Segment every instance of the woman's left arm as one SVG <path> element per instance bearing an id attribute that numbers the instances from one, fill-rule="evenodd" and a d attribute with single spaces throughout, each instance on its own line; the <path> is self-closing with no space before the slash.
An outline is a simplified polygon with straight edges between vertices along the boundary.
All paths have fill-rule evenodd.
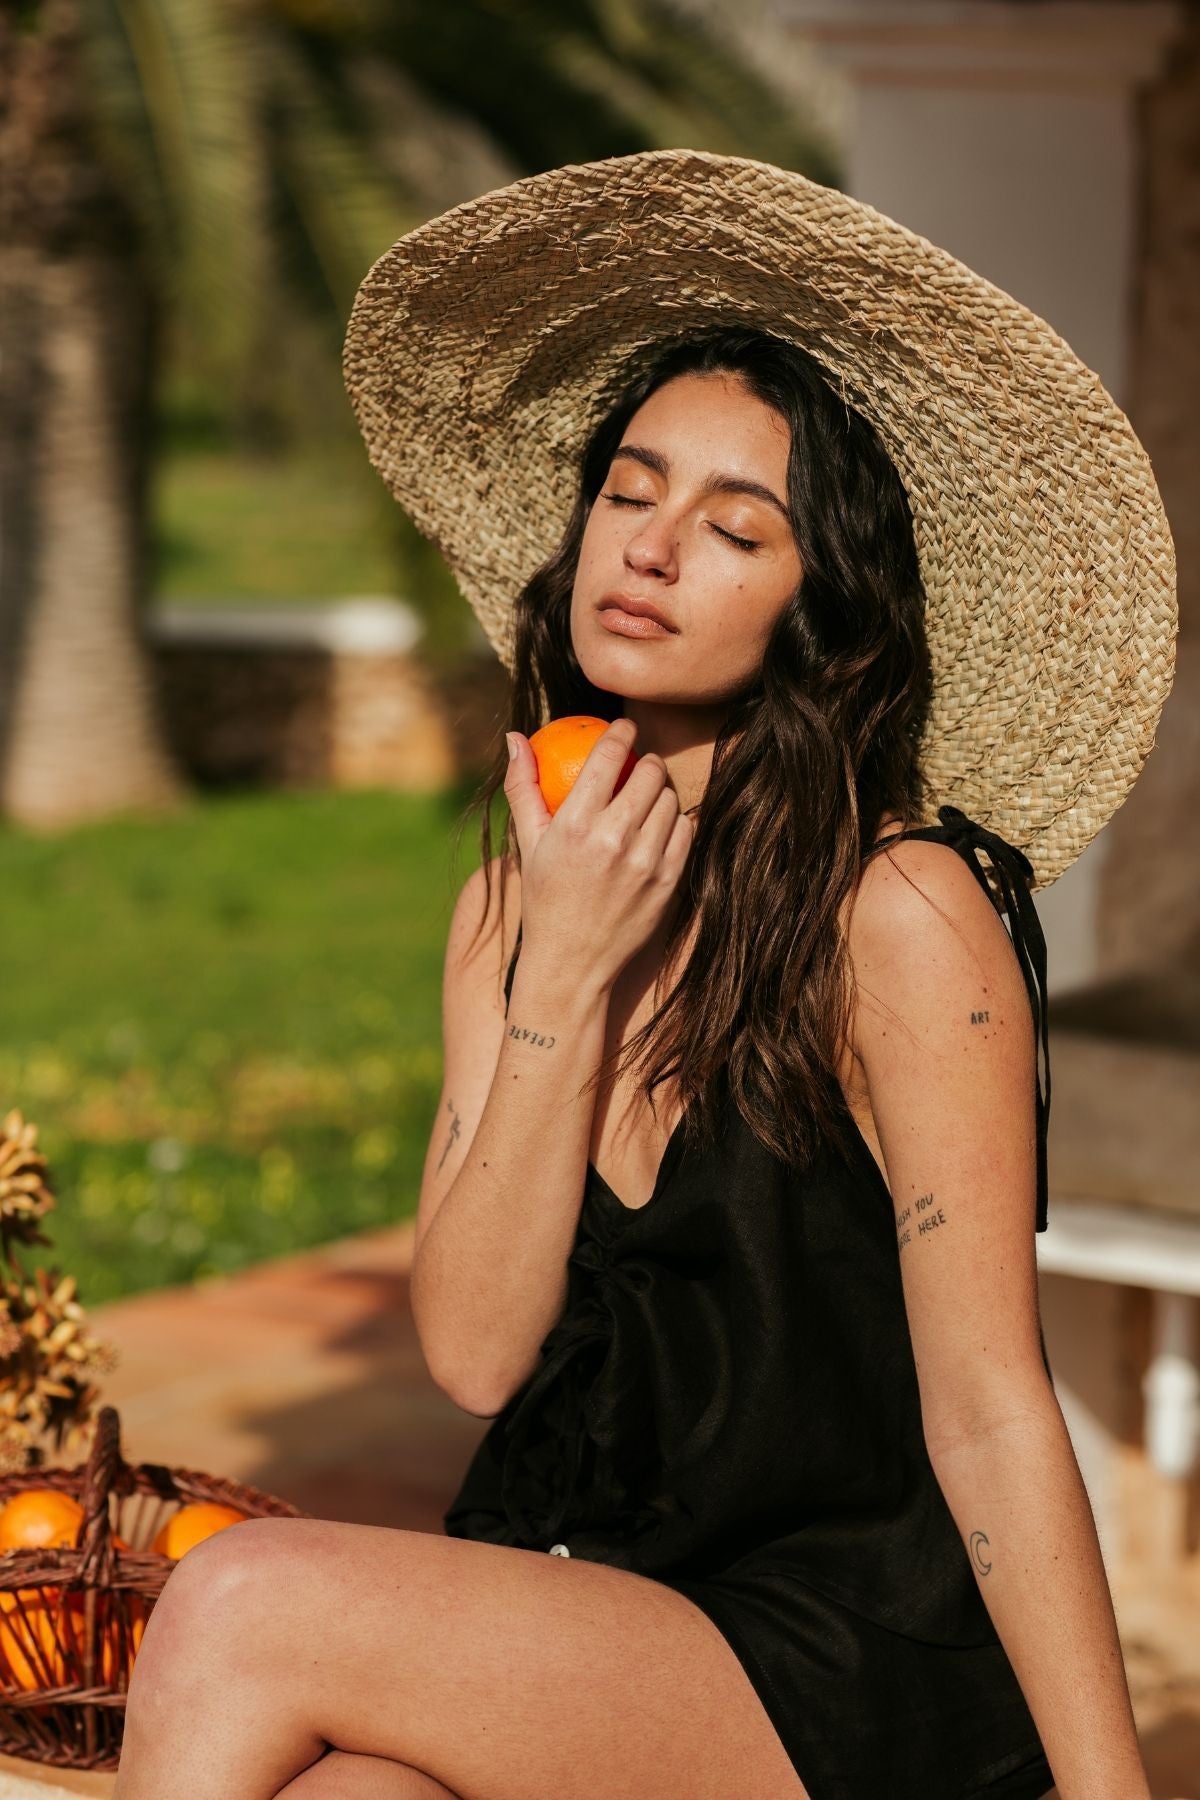
<path id="1" fill-rule="evenodd" d="M 909 839 L 868 863 L 850 916 L 849 945 L 855 984 L 854 1047 L 864 1073 L 896 1216 L 898 1253 L 929 1457 L 968 1554 L 979 1587 L 1042 1738 L 1062 1800 L 1149 1800 L 1113 1606 L 1090 1504 L 1059 1405 L 1042 1359 L 1034 1231 L 1036 1194 L 1035 1031 L 1028 995 L 1003 921 L 956 850 L 935 841 Z"/>

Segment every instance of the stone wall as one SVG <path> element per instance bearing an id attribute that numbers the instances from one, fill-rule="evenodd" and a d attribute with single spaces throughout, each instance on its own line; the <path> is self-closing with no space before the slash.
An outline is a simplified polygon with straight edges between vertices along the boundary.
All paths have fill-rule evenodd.
<path id="1" fill-rule="evenodd" d="M 191 778 L 204 786 L 381 786 L 428 792 L 480 772 L 493 757 L 507 690 L 507 673 L 489 646 L 468 654 L 454 667 L 434 671 L 425 664 L 419 652 L 419 627 L 408 610 L 393 602 L 320 609 L 162 610 L 151 623 L 150 636 L 161 684 L 163 710 L 172 749 Z"/>

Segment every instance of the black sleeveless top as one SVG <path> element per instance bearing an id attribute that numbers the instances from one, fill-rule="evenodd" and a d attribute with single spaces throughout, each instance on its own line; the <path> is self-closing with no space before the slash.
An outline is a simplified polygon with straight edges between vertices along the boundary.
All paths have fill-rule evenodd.
<path id="1" fill-rule="evenodd" d="M 849 1157 L 827 1142 L 803 1173 L 767 1151 L 745 1124 L 722 1080 L 719 1144 L 701 1157 L 686 1149 L 682 1117 L 667 1144 L 649 1202 L 628 1208 L 589 1162 L 563 1312 L 544 1340 L 538 1366 L 490 1423 L 444 1520 L 446 1534 L 613 1563 L 679 1587 L 711 1614 L 741 1657 L 814 1800 L 840 1795 L 1042 1794 L 1051 1784 L 1038 1739 L 927 1454 L 890 1195 L 875 1159 L 843 1102 Z M 868 852 L 904 836 L 941 839 L 962 853 L 990 895 L 978 850 L 992 863 L 1037 1024 L 1047 1075 L 1037 1086 L 1039 1232 L 1047 1223 L 1045 1140 L 1050 1099 L 1044 941 L 1029 889 L 1033 869 L 1022 852 L 947 804 L 937 825 L 894 834 Z M 869 1748 L 870 1714 L 882 1735 L 902 1641 L 906 1681 L 929 1681 L 928 1751 L 911 1748 L 909 1776 L 897 1777 L 895 1741 Z M 829 1675 L 831 1641 L 865 1681 L 869 1646 L 879 1665 L 837 1744 L 813 1726 L 814 1660 Z M 943 1658 L 951 1648 L 972 1653 L 952 1666 L 977 1684 L 967 1704 Z M 1032 1759 L 1029 1789 L 983 1783 Z M 912 1739 L 912 1693 L 902 1729 Z M 965 1778 L 949 1786 L 956 1754 Z M 520 937 L 505 980 L 510 995 Z M 801 1626 L 817 1647 L 803 1650 Z"/>

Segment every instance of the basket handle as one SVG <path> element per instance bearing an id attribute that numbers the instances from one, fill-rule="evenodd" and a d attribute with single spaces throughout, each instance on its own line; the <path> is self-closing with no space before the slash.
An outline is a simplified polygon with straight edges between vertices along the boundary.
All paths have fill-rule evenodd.
<path id="1" fill-rule="evenodd" d="M 119 1414 L 113 1406 L 105 1404 L 99 1410 L 85 1472 L 81 1498 L 84 1520 L 80 1541 L 81 1552 L 80 1579 L 87 1585 L 111 1583 L 115 1555 L 110 1532 L 109 1496 L 112 1491 L 129 1492 L 131 1473 L 121 1455 Z"/>

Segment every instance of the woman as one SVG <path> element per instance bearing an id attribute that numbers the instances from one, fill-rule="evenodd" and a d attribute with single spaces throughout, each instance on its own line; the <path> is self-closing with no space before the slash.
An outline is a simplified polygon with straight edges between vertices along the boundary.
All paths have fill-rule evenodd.
<path id="1" fill-rule="evenodd" d="M 937 690 L 948 618 L 973 648 L 989 635 L 938 583 L 941 548 L 920 551 L 904 483 L 879 431 L 786 331 L 777 294 L 752 322 L 692 333 L 610 364 L 602 408 L 582 404 L 600 379 L 581 342 L 559 390 L 573 396 L 576 487 L 548 501 L 516 391 L 481 384 L 458 444 L 465 468 L 486 417 L 512 460 L 476 469 L 483 523 L 537 516 L 543 552 L 515 588 L 511 639 L 499 629 L 500 537 L 449 549 L 483 622 L 503 640 L 515 678 L 506 790 L 519 853 L 485 861 L 461 892 L 446 951 L 444 1088 L 420 1196 L 411 1298 L 430 1372 L 460 1406 L 492 1419 L 439 1537 L 322 1521 L 255 1521 L 199 1545 L 173 1575 L 150 1620 L 132 1682 L 118 1800 L 177 1790 L 196 1796 L 758 1796 L 817 1799 L 1148 1795 L 1095 1528 L 1052 1386 L 1038 1319 L 1033 1231 L 1045 1223 L 1044 965 L 1026 855 L 947 800 L 934 827 L 917 824 L 948 784 L 929 775 L 949 743 L 998 818 L 1012 792 L 990 690 Z M 664 152 L 540 178 L 541 249 L 566 243 L 588 270 L 580 186 L 598 218 L 625 178 L 673 217 L 710 218 L 752 172 L 808 204 L 799 176 L 688 152 Z M 454 497 L 437 425 L 410 442 L 398 426 L 455 404 L 410 373 L 410 411 L 371 309 L 357 313 L 350 379 L 374 459 L 447 545 Z M 538 789 L 529 732 L 574 711 L 612 720 L 553 819 Z M 462 218 L 470 259 L 415 244 L 411 293 L 436 269 L 442 332 L 453 335 L 453 269 L 511 326 L 511 294 L 476 265 L 487 237 Z M 1087 829 L 1060 809 L 1040 834 L 1051 868 Z M 522 232 L 510 291 L 545 292 Z M 1031 675 L 1025 748 L 1050 745 Z M 221 1620 L 221 1659 L 197 1648 Z"/>

